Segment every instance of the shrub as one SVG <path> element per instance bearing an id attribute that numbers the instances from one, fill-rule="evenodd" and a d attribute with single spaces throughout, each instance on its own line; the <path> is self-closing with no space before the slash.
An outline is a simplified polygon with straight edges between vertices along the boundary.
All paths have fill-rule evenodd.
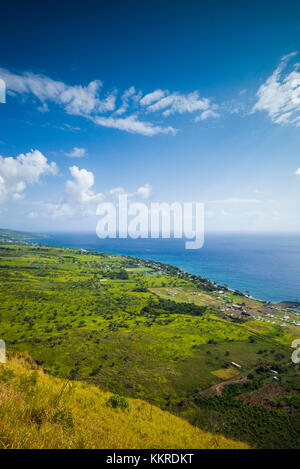
<path id="1" fill-rule="evenodd" d="M 116 409 L 119 408 L 123 410 L 130 410 L 130 405 L 126 398 L 122 397 L 118 395 L 112 395 L 109 399 L 107 404 Z"/>

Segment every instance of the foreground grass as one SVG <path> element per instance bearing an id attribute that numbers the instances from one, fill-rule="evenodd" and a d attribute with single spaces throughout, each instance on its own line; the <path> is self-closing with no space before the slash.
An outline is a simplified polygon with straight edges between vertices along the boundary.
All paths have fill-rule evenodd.
<path id="1" fill-rule="evenodd" d="M 17 355 L 9 359 L 8 363 L 0 366 L 0 448 L 10 449 L 35 448 L 104 448 L 108 449 L 143 448 L 236 448 L 245 449 L 249 447 L 245 444 L 231 440 L 221 435 L 202 431 L 183 420 L 169 413 L 140 400 L 128 398 L 129 410 L 113 409 L 109 403 L 112 394 L 82 382 L 73 382 L 55 378 L 43 373 L 41 369 L 33 363 L 29 356 Z"/>

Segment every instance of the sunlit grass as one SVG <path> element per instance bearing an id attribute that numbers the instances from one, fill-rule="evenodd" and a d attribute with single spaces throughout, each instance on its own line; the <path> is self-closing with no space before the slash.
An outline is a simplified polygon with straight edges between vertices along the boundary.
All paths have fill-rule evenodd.
<path id="1" fill-rule="evenodd" d="M 215 435 L 200 430 L 181 419 L 141 400 L 128 399 L 130 410 L 113 409 L 109 404 L 110 393 L 104 392 L 93 386 L 80 382 L 72 382 L 55 378 L 45 374 L 30 362 L 30 358 L 19 356 L 10 359 L 7 364 L 0 366 L 0 417 L 1 421 L 0 438 L 0 448 L 115 448 L 247 448 L 246 444 L 234 441 L 219 435 Z"/>

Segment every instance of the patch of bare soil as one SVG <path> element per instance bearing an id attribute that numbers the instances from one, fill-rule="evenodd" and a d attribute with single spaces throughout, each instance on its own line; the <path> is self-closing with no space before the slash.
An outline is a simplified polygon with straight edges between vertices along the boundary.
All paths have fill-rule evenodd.
<path id="1" fill-rule="evenodd" d="M 206 397 L 212 397 L 217 395 L 218 396 L 222 395 L 223 390 L 225 386 L 236 383 L 243 384 L 247 382 L 247 377 L 242 377 L 244 378 L 239 378 L 216 384 L 212 386 L 208 389 L 200 393 L 201 396 Z"/>
<path id="2" fill-rule="evenodd" d="M 274 382 L 264 384 L 261 388 L 256 390 L 247 392 L 236 397 L 236 399 L 241 400 L 246 404 L 250 404 L 261 405 L 267 408 L 272 408 L 272 401 L 277 400 L 283 397 L 290 397 L 295 393 L 287 390 L 279 384 Z"/>

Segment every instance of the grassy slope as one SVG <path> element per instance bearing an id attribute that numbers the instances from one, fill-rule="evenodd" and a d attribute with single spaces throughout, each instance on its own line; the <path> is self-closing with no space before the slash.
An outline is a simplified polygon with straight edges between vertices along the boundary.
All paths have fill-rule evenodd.
<path id="1" fill-rule="evenodd" d="M 107 402 L 111 395 L 83 382 L 68 382 L 45 374 L 25 356 L 13 357 L 4 365 L 0 365 L 0 448 L 104 448 L 109 449 L 140 448 L 248 448 L 245 444 L 228 439 L 220 435 L 215 435 L 199 430 L 180 418 L 140 400 L 129 399 L 130 405 L 129 411 L 112 408 Z"/>

